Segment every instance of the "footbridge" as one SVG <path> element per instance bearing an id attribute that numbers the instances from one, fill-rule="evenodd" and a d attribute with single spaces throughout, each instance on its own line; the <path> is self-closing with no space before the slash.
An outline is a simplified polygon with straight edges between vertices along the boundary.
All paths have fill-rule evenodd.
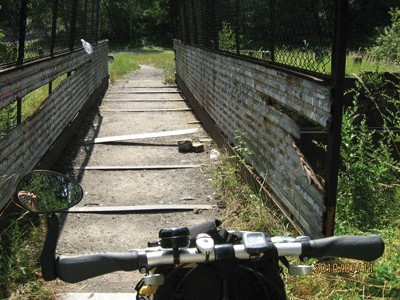
<path id="1" fill-rule="evenodd" d="M 306 234 L 316 237 L 333 235 L 344 81 L 345 54 L 344 29 L 345 1 L 330 1 L 325 5 L 318 5 L 311 0 L 306 13 L 299 1 L 230 1 L 198 1 L 179 0 L 171 2 L 171 13 L 175 36 L 173 44 L 176 60 L 176 83 L 179 90 L 207 131 L 220 146 L 232 147 L 244 141 L 250 151 L 243 155 L 252 167 L 246 171 L 258 189 Z M 30 21 L 29 0 L 21 0 L 19 15 L 7 29 L 7 41 L 3 44 L 9 55 L 3 55 L 0 70 L 0 208 L 4 208 L 12 196 L 17 180 L 27 172 L 36 168 L 49 169 L 62 152 L 88 110 L 107 90 L 109 84 L 108 65 L 108 41 L 98 38 L 100 0 L 53 2 L 52 27 L 40 30 Z M 48 91 L 32 113 L 26 109 L 31 94 L 45 86 Z M 93 53 L 89 54 L 82 48 L 81 38 L 93 44 Z M 317 140 L 327 151 L 321 150 L 312 141 Z M 291 11 L 281 18 L 280 13 L 289 7 Z"/>

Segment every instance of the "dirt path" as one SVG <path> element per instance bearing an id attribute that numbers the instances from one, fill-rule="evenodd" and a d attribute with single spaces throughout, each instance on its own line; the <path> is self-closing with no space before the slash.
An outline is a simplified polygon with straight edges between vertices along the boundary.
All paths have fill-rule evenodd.
<path id="1" fill-rule="evenodd" d="M 216 204 L 213 171 L 215 164 L 210 162 L 210 150 L 216 147 L 207 134 L 196 121 L 192 111 L 122 112 L 109 111 L 115 109 L 154 109 L 189 108 L 175 88 L 166 86 L 161 70 L 147 66 L 141 66 L 140 71 L 131 75 L 128 79 L 117 82 L 109 88 L 100 106 L 94 110 L 60 162 L 57 168 L 74 176 L 82 184 L 85 194 L 79 207 L 118 206 L 154 204 Z M 147 247 L 147 241 L 158 239 L 158 232 L 162 227 L 189 226 L 217 217 L 219 211 L 215 210 L 165 213 L 109 214 L 69 214 L 64 217 L 57 253 L 67 255 L 108 251 L 116 251 L 123 252 L 129 249 Z M 142 276 L 138 273 L 117 272 L 75 284 L 67 284 L 57 281 L 61 291 L 79 293 L 132 293 L 136 283 Z M 84 143 L 97 137 L 101 137 L 185 129 L 200 128 L 197 133 L 184 136 L 177 136 L 107 144 L 96 144 Z M 83 170 L 86 166 L 194 165 L 201 166 L 189 169 L 115 171 Z M 205 146 L 204 153 L 178 153 L 177 140 L 190 137 L 195 141 L 202 140 Z"/>

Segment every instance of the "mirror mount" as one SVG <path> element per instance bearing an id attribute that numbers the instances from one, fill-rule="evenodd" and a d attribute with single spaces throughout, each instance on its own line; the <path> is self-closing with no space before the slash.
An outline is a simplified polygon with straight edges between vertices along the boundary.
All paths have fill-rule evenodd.
<path id="1" fill-rule="evenodd" d="M 58 217 L 55 213 L 51 213 L 47 215 L 47 233 L 40 258 L 41 267 L 42 271 L 43 279 L 47 281 L 55 280 L 57 278 L 56 261 L 55 255 L 58 238 L 59 230 L 59 221 Z"/>

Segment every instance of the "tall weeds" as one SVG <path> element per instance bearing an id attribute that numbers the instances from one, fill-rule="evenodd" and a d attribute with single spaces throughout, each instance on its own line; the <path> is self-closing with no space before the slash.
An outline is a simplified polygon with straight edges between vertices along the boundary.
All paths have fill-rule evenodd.
<path id="1" fill-rule="evenodd" d="M 43 221 L 38 217 L 33 217 L 27 213 L 17 218 L 12 218 L 2 222 L 1 224 L 0 239 L 1 243 L 0 254 L 0 299 L 55 299 L 55 296 L 51 288 L 44 286 L 38 259 L 44 240 L 45 231 Z"/>
<path id="2" fill-rule="evenodd" d="M 388 80 L 377 74 L 371 74 L 359 79 L 353 91 L 354 104 L 344 110 L 342 131 L 341 164 L 339 175 L 336 228 L 336 235 L 355 234 L 364 235 L 379 234 L 385 240 L 385 254 L 372 264 L 368 271 L 349 274 L 315 274 L 308 276 L 285 276 L 285 283 L 289 299 L 400 299 L 400 218 L 400 154 L 399 150 L 400 140 L 400 89 L 399 80 Z M 279 213 L 268 207 L 239 177 L 239 165 L 227 159 L 216 171 L 216 182 L 221 189 L 221 193 L 227 204 L 225 221 L 228 226 L 244 230 L 268 230 L 274 234 L 289 234 L 290 229 L 281 218 Z M 237 152 L 246 155 L 246 146 L 239 142 Z M 342 263 L 359 263 L 353 260 L 342 260 Z M 311 260 L 308 264 L 313 264 L 316 260 Z"/>

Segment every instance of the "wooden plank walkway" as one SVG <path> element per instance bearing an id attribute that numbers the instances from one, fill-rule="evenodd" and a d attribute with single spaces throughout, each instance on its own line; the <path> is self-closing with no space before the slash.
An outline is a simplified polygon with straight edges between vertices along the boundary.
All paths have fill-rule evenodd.
<path id="1" fill-rule="evenodd" d="M 65 165 L 69 165 L 68 172 L 73 173 L 82 184 L 85 194 L 81 204 L 70 209 L 71 214 L 62 214 L 63 223 L 57 253 L 67 255 L 109 251 L 121 252 L 137 248 L 146 248 L 148 241 L 157 240 L 159 229 L 167 227 L 194 226 L 204 221 L 216 218 L 217 214 L 213 170 L 218 166 L 210 161 L 210 150 L 216 147 L 180 94 L 176 87 L 165 85 L 162 71 L 148 66 L 142 66 L 139 72 L 131 75 L 128 79 L 117 82 L 109 88 L 93 120 L 89 120 L 90 129 L 86 135 L 76 140 L 78 150 L 66 155 L 74 158 Z M 59 295 L 59 299 L 70 300 L 93 299 L 125 299 L 133 295 L 135 283 L 143 276 L 137 272 L 116 272 L 75 284 L 67 284 L 59 283 L 64 293 Z M 201 153 L 179 153 L 177 140 L 189 138 L 196 142 L 204 141 L 205 151 Z"/>

